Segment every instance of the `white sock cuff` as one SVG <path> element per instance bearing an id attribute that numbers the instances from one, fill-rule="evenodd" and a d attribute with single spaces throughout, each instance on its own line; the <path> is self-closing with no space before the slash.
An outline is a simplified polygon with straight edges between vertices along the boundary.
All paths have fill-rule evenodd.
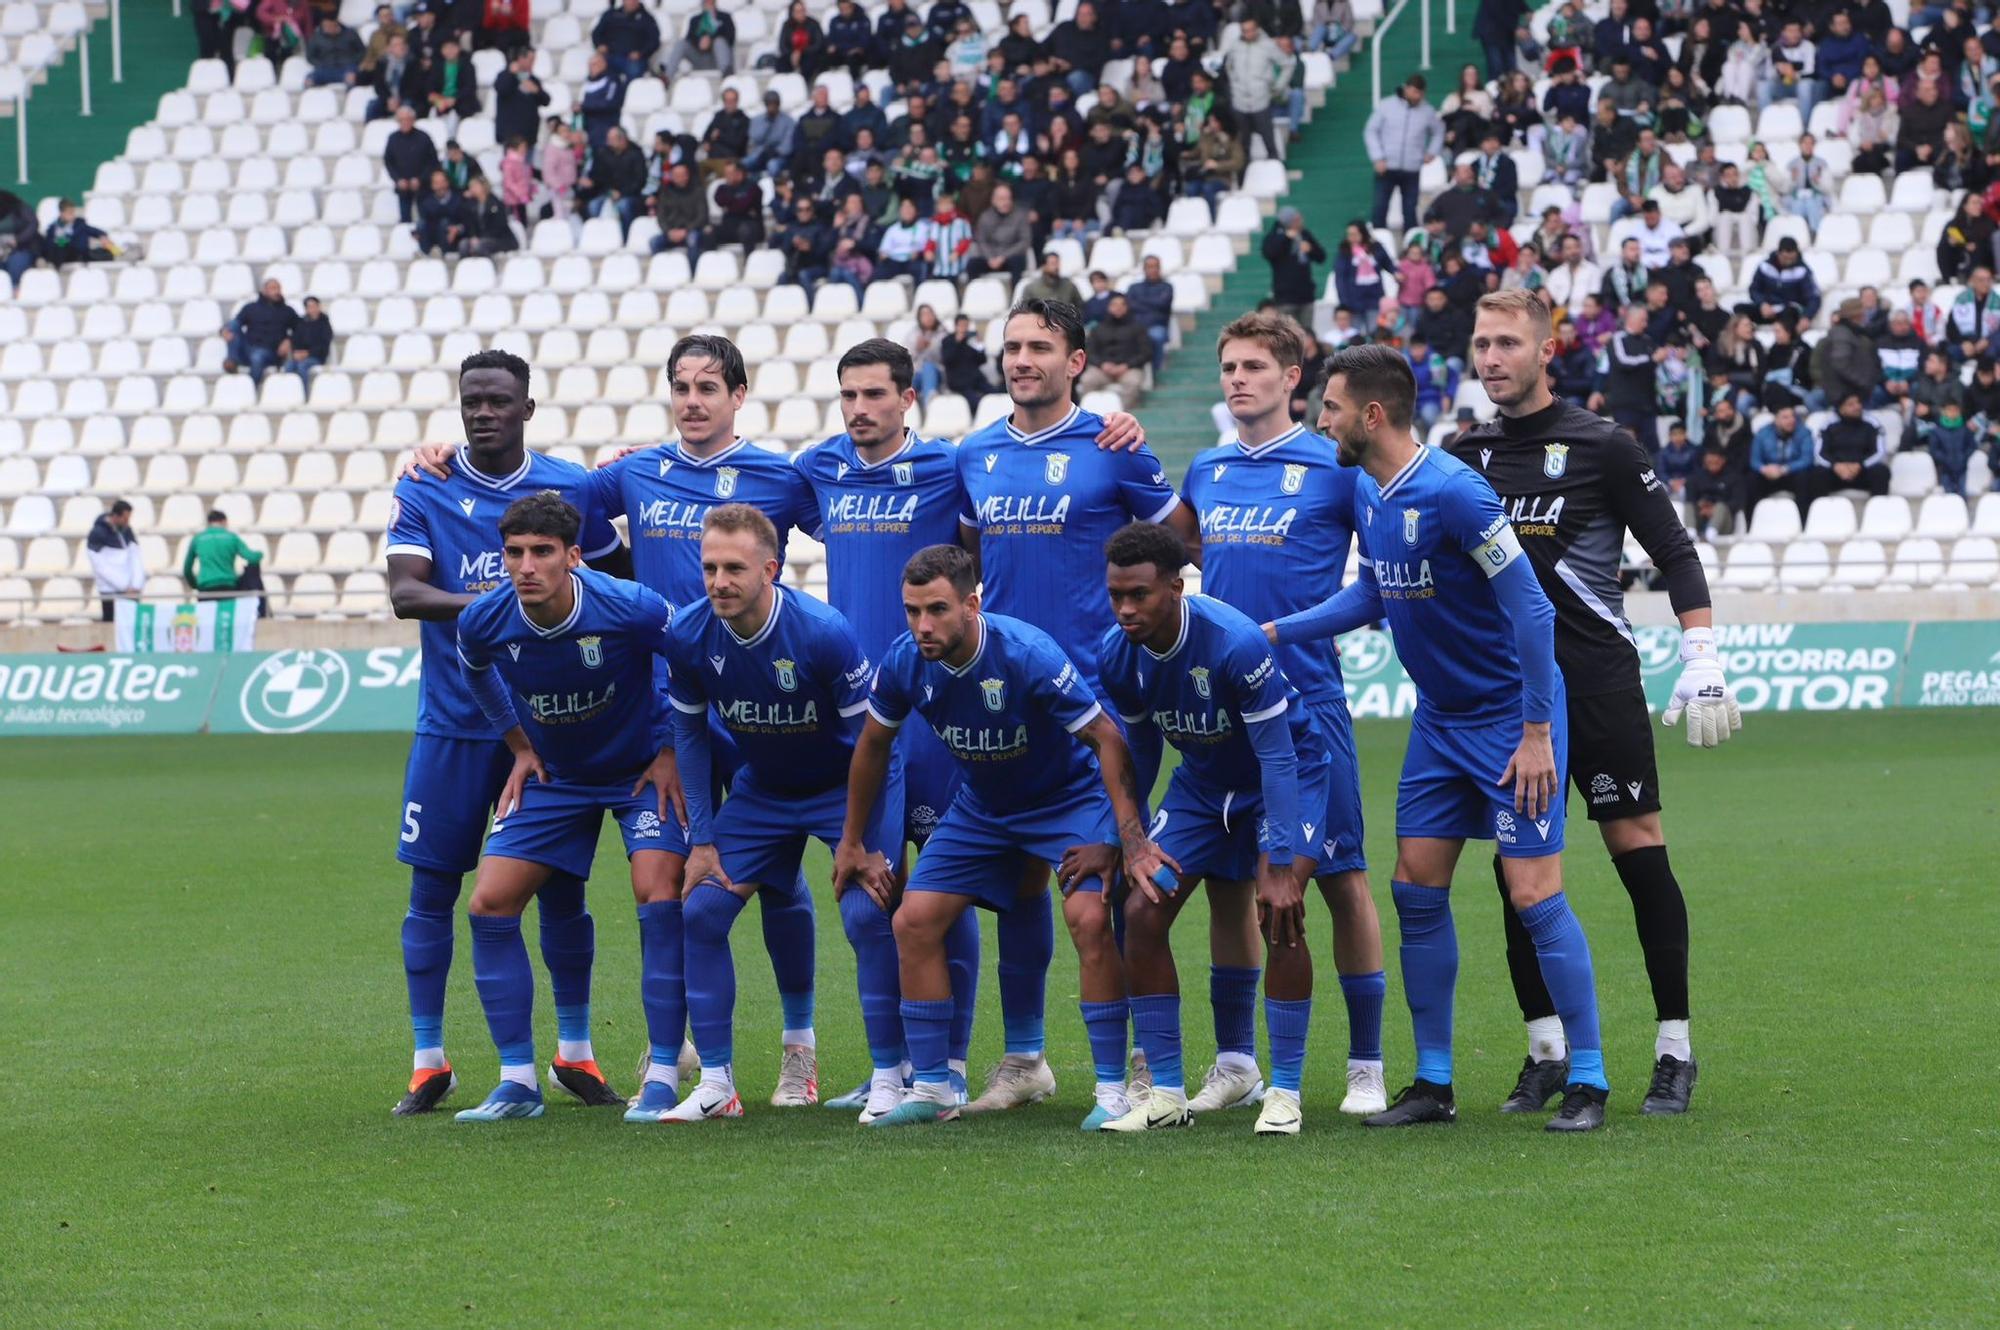
<path id="1" fill-rule="evenodd" d="M 784 1029 L 781 1035 L 782 1045 L 791 1046 L 795 1045 L 816 1050 L 816 1035 L 813 1029 L 796 1030 L 792 1029 Z"/>
<path id="2" fill-rule="evenodd" d="M 1217 1056 L 1217 1066 L 1225 1070 L 1235 1071 L 1253 1077 L 1259 1075 L 1259 1068 L 1254 1055 L 1232 1052 L 1220 1052 Z"/>
<path id="3" fill-rule="evenodd" d="M 1568 1048 L 1566 1037 L 1559 1017 L 1547 1016 L 1526 1021 L 1531 1056 L 1539 1061 L 1559 1060 L 1566 1056 Z"/>

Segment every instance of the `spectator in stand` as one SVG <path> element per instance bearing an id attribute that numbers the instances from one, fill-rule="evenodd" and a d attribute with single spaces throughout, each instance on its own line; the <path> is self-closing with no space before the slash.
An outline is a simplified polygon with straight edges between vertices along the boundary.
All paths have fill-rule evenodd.
<path id="1" fill-rule="evenodd" d="M 703 135 L 700 147 L 700 178 L 705 183 L 722 176 L 726 165 L 746 158 L 750 152 L 751 119 L 741 108 L 739 91 L 733 87 L 722 90 L 722 106 L 712 115 Z"/>
<path id="2" fill-rule="evenodd" d="M 1845 490 L 1861 490 L 1872 496 L 1886 495 L 1889 486 L 1888 441 L 1879 423 L 1864 414 L 1865 399 L 1860 393 L 1848 392 L 1837 400 L 1838 419 L 1827 425 L 1819 439 L 1807 491 L 1796 491 L 1802 511 L 1813 497 Z"/>
<path id="3" fill-rule="evenodd" d="M 1472 321 L 1465 308 L 1451 302 L 1444 286 L 1433 286 L 1425 294 L 1423 304 L 1414 322 L 1413 333 L 1423 338 L 1429 347 L 1447 360 L 1456 373 L 1462 373 L 1465 367 L 1472 326 Z"/>
<path id="4" fill-rule="evenodd" d="M 428 89 L 425 84 L 426 76 L 421 62 L 412 51 L 407 36 L 398 35 L 391 37 L 380 60 L 375 65 L 372 85 L 376 93 L 365 114 L 368 121 L 398 115 L 403 108 L 424 106 Z"/>
<path id="5" fill-rule="evenodd" d="M 1808 400 L 1813 410 L 1836 404 L 1849 395 L 1858 396 L 1865 405 L 1881 379 L 1881 367 L 1874 343 L 1860 328 L 1865 312 L 1861 300 L 1850 297 L 1839 304 L 1831 328 L 1813 350 L 1813 378 L 1818 387 L 1816 394 Z"/>
<path id="6" fill-rule="evenodd" d="M 1891 309 L 1886 332 L 1874 340 L 1881 377 L 1876 393 L 1870 402 L 1871 406 L 1895 405 L 1908 420 L 1912 411 L 1911 389 L 1922 370 L 1927 348 L 1915 330 L 1908 309 Z"/>
<path id="7" fill-rule="evenodd" d="M 919 282 L 926 279 L 929 270 L 924 257 L 928 236 L 927 224 L 921 216 L 915 199 L 903 198 L 898 201 L 896 221 L 884 230 L 878 242 L 876 272 L 877 279 L 906 278 Z"/>
<path id="8" fill-rule="evenodd" d="M 615 72 L 602 51 L 595 51 L 589 56 L 586 68 L 587 77 L 578 107 L 587 141 L 593 154 L 602 150 L 612 129 L 618 127 L 622 114 L 628 80 Z"/>
<path id="9" fill-rule="evenodd" d="M 794 176 L 809 175 L 823 161 L 828 150 L 839 148 L 843 140 L 843 132 L 839 113 L 831 108 L 829 91 L 824 85 L 813 88 L 808 109 L 796 122 L 793 148 L 790 165 Z"/>
<path id="10" fill-rule="evenodd" d="M 1017 207 L 1011 186 L 1001 184 L 993 189 L 990 205 L 980 212 L 974 227 L 974 239 L 965 270 L 969 277 L 1003 273 L 1011 278 L 1018 278 L 1026 271 L 1031 249 L 1030 227 L 1026 213 Z"/>
<path id="11" fill-rule="evenodd" d="M 1444 129 L 1440 117 L 1425 101 L 1426 81 L 1419 74 L 1410 76 L 1396 94 L 1381 101 L 1371 113 L 1364 128 L 1364 142 L 1376 174 L 1372 221 L 1375 226 L 1387 226 L 1391 199 L 1400 191 L 1406 232 L 1418 226 L 1418 177 L 1423 166 L 1443 151 Z"/>
<path id="12" fill-rule="evenodd" d="M 1192 160 L 1186 179 L 1187 192 L 1192 196 L 1204 198 L 1213 208 L 1221 196 L 1237 187 L 1247 163 L 1247 152 L 1223 118 L 1211 115 L 1202 126 L 1191 153 Z"/>
<path id="13" fill-rule="evenodd" d="M 311 14 L 304 0 L 256 0 L 254 11 L 254 29 L 262 44 L 261 54 L 276 68 L 299 51 L 312 24 Z"/>
<path id="14" fill-rule="evenodd" d="M 1102 81 L 1102 72 L 1112 55 L 1109 35 L 1104 29 L 1097 5 L 1091 0 L 1081 0 L 1072 19 L 1057 25 L 1051 33 L 1045 48 L 1051 71 L 1068 85 L 1073 95 L 1079 98 L 1095 90 Z"/>
<path id="15" fill-rule="evenodd" d="M 1750 189 L 1742 184 L 1740 168 L 1733 162 L 1721 166 L 1721 183 L 1711 192 L 1710 200 L 1715 246 L 1720 253 L 1733 259 L 1751 250 L 1757 242 L 1761 229 L 1762 215 L 1758 200 Z"/>
<path id="16" fill-rule="evenodd" d="M 1309 19 L 1308 50 L 1326 52 L 1330 59 L 1337 62 L 1347 57 L 1357 48 L 1359 41 L 1351 0 L 1314 0 Z"/>
<path id="17" fill-rule="evenodd" d="M 1680 234 L 1689 238 L 1691 252 L 1699 252 L 1713 224 L 1706 191 L 1689 183 L 1685 170 L 1670 160 L 1663 169 L 1660 182 L 1649 192 L 1648 199 L 1657 204 L 1662 220 L 1675 224 Z"/>
<path id="18" fill-rule="evenodd" d="M 477 78 L 471 59 L 464 53 L 455 37 L 447 37 L 441 45 L 438 56 L 430 65 L 424 96 L 433 117 L 443 120 L 449 132 L 454 132 L 459 118 L 476 114 L 479 109 Z"/>
<path id="19" fill-rule="evenodd" d="M 517 137 L 506 142 L 501 165 L 502 200 L 510 215 L 524 227 L 529 226 L 528 206 L 534 198 L 535 190 L 534 170 L 530 161 L 529 143 L 524 139 Z"/>
<path id="20" fill-rule="evenodd" d="M 820 61 L 820 68 L 845 66 L 857 83 L 868 67 L 873 47 L 873 27 L 869 18 L 853 0 L 838 0 L 835 11 L 826 24 L 824 46 Z"/>
<path id="21" fill-rule="evenodd" d="M 1959 209 L 1939 236 L 1935 251 L 1940 281 L 1951 282 L 1966 276 L 1977 265 L 1991 260 L 1996 229 L 1994 221 L 1987 214 L 1984 198 L 1979 193 L 1968 192 L 1959 204 Z"/>
<path id="22" fill-rule="evenodd" d="M 1294 207 L 1287 206 L 1279 209 L 1273 225 L 1262 242 L 1262 253 L 1272 270 L 1271 298 L 1279 311 L 1303 326 L 1310 326 L 1312 307 L 1319 295 L 1312 265 L 1325 262 L 1328 256 L 1321 244 L 1306 226 L 1302 214 Z"/>
<path id="23" fill-rule="evenodd" d="M 417 217 L 413 232 L 419 252 L 423 254 L 454 252 L 466 229 L 466 220 L 461 196 L 452 189 L 446 173 L 440 168 L 430 174 L 428 190 L 418 198 L 416 206 Z"/>
<path id="24" fill-rule="evenodd" d="M 371 82 L 376 68 L 388 49 L 391 39 L 400 36 L 407 38 L 407 28 L 396 18 L 393 6 L 386 4 L 376 6 L 374 18 L 375 26 L 368 39 L 359 68 L 364 80 Z"/>
<path id="25" fill-rule="evenodd" d="M 1447 95 L 1438 109 L 1445 127 L 1445 149 L 1453 155 L 1473 149 L 1495 107 L 1478 67 L 1472 64 L 1462 66 L 1457 86 Z"/>
<path id="26" fill-rule="evenodd" d="M 1085 302 L 1074 282 L 1061 274 L 1061 256 L 1054 252 L 1045 252 L 1038 272 L 1022 288 L 1019 298 L 1058 301 L 1079 307 Z"/>
<path id="27" fill-rule="evenodd" d="M 715 72 L 726 76 L 734 73 L 734 52 L 737 36 L 733 18 L 721 11 L 718 0 L 702 0 L 701 7 L 689 17 L 682 37 L 670 48 L 661 72 L 669 80 L 677 78 L 683 63 L 698 72 Z"/>
<path id="28" fill-rule="evenodd" d="M 1746 479 L 1750 464 L 1753 436 L 1750 419 L 1726 395 L 1716 401 L 1710 409 L 1706 437 L 1707 442 L 1723 451 L 1730 470 L 1740 482 Z M 1743 506 L 1739 503 L 1735 508 L 1740 512 Z"/>
<path id="29" fill-rule="evenodd" d="M 921 18 L 911 12 L 905 19 L 900 35 L 889 51 L 887 65 L 891 79 L 899 90 L 909 93 L 927 85 L 932 71 L 943 57 L 944 43 L 933 37 Z"/>
<path id="30" fill-rule="evenodd" d="M 1129 411 L 1136 405 L 1145 388 L 1147 368 L 1152 361 L 1152 342 L 1145 329 L 1132 315 L 1129 302 L 1123 293 L 1114 293 L 1109 300 L 1106 314 L 1088 333 L 1086 347 L 1088 363 L 1077 385 L 1085 393 L 1107 389 L 1116 393 L 1125 409 Z"/>
<path id="31" fill-rule="evenodd" d="M 551 97 L 533 72 L 536 57 L 532 49 L 524 47 L 513 52 L 494 84 L 494 123 L 496 140 L 504 144 L 517 138 L 531 148 L 539 139 L 542 111 L 551 103 Z"/>
<path id="32" fill-rule="evenodd" d="M 1488 199 L 1488 219 L 1502 227 L 1511 227 L 1518 214 L 1519 179 L 1517 167 L 1510 156 L 1503 150 L 1503 136 L 1497 127 L 1489 125 L 1480 135 L 1478 155 L 1471 164 L 1474 184 Z"/>
<path id="33" fill-rule="evenodd" d="M 591 42 L 625 81 L 642 77 L 661 46 L 661 36 L 657 21 L 641 0 L 623 0 L 607 9 L 592 28 Z"/>
<path id="34" fill-rule="evenodd" d="M 1802 516 L 1811 499 L 1811 474 L 1818 445 L 1810 429 L 1801 422 L 1797 407 L 1782 404 L 1775 412 L 1772 421 L 1756 432 L 1751 447 L 1751 473 L 1748 478 L 1748 496 L 1752 506 L 1778 492 L 1790 493 L 1798 505 Z"/>
<path id="35" fill-rule="evenodd" d="M 867 215 L 862 197 L 857 193 L 845 197 L 831 227 L 833 246 L 830 265 L 830 278 L 847 283 L 860 298 L 873 277 L 876 229 L 871 218 Z"/>
<path id="36" fill-rule="evenodd" d="M 1737 517 L 1743 510 L 1747 485 L 1745 475 L 1741 468 L 1733 465 L 1723 448 L 1710 445 L 1701 449 L 1698 467 L 1687 483 L 1687 514 L 1702 539 L 1712 543 L 1722 537 L 1733 534 Z"/>
<path id="37" fill-rule="evenodd" d="M 1149 181 L 1145 167 L 1136 161 L 1126 168 L 1125 177 L 1111 200 L 1110 230 L 1112 234 L 1131 234 L 1149 232 L 1161 224 L 1166 214 L 1165 202 Z"/>
<path id="38" fill-rule="evenodd" d="M 552 121 L 549 138 L 543 149 L 541 174 L 543 187 L 548 192 L 551 215 L 556 219 L 567 220 L 571 215 L 580 172 L 583 149 L 580 133 L 559 120 Z"/>
<path id="39" fill-rule="evenodd" d="M 111 623 L 115 617 L 115 597 L 141 594 L 146 576 L 139 539 L 131 527 L 132 504 L 119 498 L 94 521 L 86 540 L 86 548 L 96 591 L 101 599 L 102 621 Z"/>
<path id="40" fill-rule="evenodd" d="M 1573 319 L 1582 316 L 1585 301 L 1600 291 L 1604 278 L 1600 269 L 1584 257 L 1582 240 L 1574 234 L 1564 234 L 1557 252 L 1559 261 L 1549 274 L 1545 288 L 1556 308 L 1565 309 Z"/>
<path id="41" fill-rule="evenodd" d="M 922 303 L 915 312 L 915 324 L 909 335 L 908 346 L 915 363 L 915 386 L 921 405 L 927 407 L 943 383 L 942 350 L 947 334 L 933 307 Z"/>
<path id="42" fill-rule="evenodd" d="M 1645 306 L 1633 305 L 1623 311 L 1621 331 L 1610 340 L 1602 399 L 1595 407 L 1632 433 L 1649 453 L 1657 450 L 1658 440 L 1655 428 L 1658 364 L 1666 359 L 1666 351 L 1648 332 L 1649 316 Z"/>
<path id="43" fill-rule="evenodd" d="M 1282 158 L 1273 123 L 1273 103 L 1288 85 L 1294 57 L 1282 53 L 1275 42 L 1265 35 L 1256 17 L 1244 17 L 1239 25 L 1237 37 L 1225 55 L 1224 68 L 1230 91 L 1230 105 L 1237 118 L 1239 133 L 1247 151 L 1253 135 L 1264 144 L 1266 158 L 1274 160 Z"/>
<path id="44" fill-rule="evenodd" d="M 651 251 L 657 254 L 672 249 L 684 250 L 692 266 L 701 253 L 703 234 L 712 226 L 706 189 L 694 176 L 689 164 L 683 160 L 670 166 L 664 183 L 656 195 L 655 214 L 661 232 L 651 240 Z"/>
<path id="45" fill-rule="evenodd" d="M 775 175 L 792 157 L 796 139 L 796 121 L 781 109 L 781 99 L 776 91 L 767 91 L 763 98 L 764 112 L 750 121 L 747 152 L 743 163 L 747 173 Z"/>
<path id="46" fill-rule="evenodd" d="M 182 579 L 198 596 L 211 597 L 241 589 L 261 562 L 262 554 L 249 546 L 228 527 L 227 515 L 218 509 L 207 513 L 207 527 L 190 540 L 182 565 Z"/>
<path id="47" fill-rule="evenodd" d="M 1646 198 L 1641 205 L 1639 225 L 1632 229 L 1631 236 L 1639 241 L 1641 263 L 1649 270 L 1664 266 L 1671 261 L 1673 244 L 1686 240 L 1677 223 L 1664 218 L 1658 199 Z"/>
<path id="48" fill-rule="evenodd" d="M 1463 241 L 1475 222 L 1492 222 L 1494 218 L 1493 196 L 1479 189 L 1475 180 L 1473 164 L 1466 162 L 1454 166 L 1450 187 L 1436 196 L 1424 214 L 1425 222 L 1435 219 L 1443 222 L 1445 239 L 1454 247 Z"/>
<path id="49" fill-rule="evenodd" d="M 804 0 L 792 0 L 785 20 L 779 28 L 774 68 L 781 72 L 799 72 L 810 82 L 817 74 L 819 57 L 825 42 L 824 30 L 818 21 L 810 16 Z"/>
<path id="50" fill-rule="evenodd" d="M 1358 218 L 1349 223 L 1334 256 L 1337 305 L 1357 311 L 1378 309 L 1385 293 L 1385 276 L 1396 266 L 1387 252 L 1370 234 L 1365 222 Z"/>
<path id="51" fill-rule="evenodd" d="M 1416 423 L 1421 430 L 1428 431 L 1455 397 L 1459 375 L 1463 364 L 1439 353 L 1419 330 L 1411 335 L 1405 353 L 1416 384 L 1415 409 Z"/>
<path id="52" fill-rule="evenodd" d="M 1127 289 L 1126 295 L 1135 319 L 1146 329 L 1154 345 L 1152 364 L 1156 377 L 1163 365 L 1165 353 L 1172 336 L 1174 286 L 1164 278 L 1161 260 L 1156 256 L 1147 256 L 1142 262 L 1142 278 Z M 1071 303 L 1080 303 L 1072 298 Z"/>
<path id="53" fill-rule="evenodd" d="M 986 353 L 967 316 L 961 314 L 955 317 L 952 330 L 942 341 L 939 352 L 946 388 L 964 398 L 975 413 L 982 397 L 993 390 L 992 383 L 986 372 Z"/>
<path id="54" fill-rule="evenodd" d="M 1994 339 L 2000 336 L 2000 290 L 1995 289 L 1994 270 L 1990 263 L 1983 261 L 1975 264 L 1968 277 L 1966 288 L 1956 297 L 1947 316 L 1945 346 L 1959 361 L 1988 358 L 1994 354 Z"/>
<path id="55" fill-rule="evenodd" d="M 934 213 L 928 223 L 924 257 L 933 278 L 943 278 L 957 283 L 966 273 L 969 253 L 973 243 L 972 225 L 958 212 L 956 195 L 949 191 L 941 191 L 937 197 Z"/>
<path id="56" fill-rule="evenodd" d="M 779 227 L 773 237 L 774 245 L 785 255 L 785 282 L 804 287 L 809 297 L 828 276 L 833 248 L 831 229 L 818 219 L 813 200 L 799 197 L 793 204 L 790 222 Z"/>
<path id="57" fill-rule="evenodd" d="M 1818 314 L 1822 298 L 1815 279 L 1803 260 L 1797 241 L 1789 235 L 1781 238 L 1771 256 L 1761 263 L 1748 289 L 1748 301 L 1738 307 L 1739 312 L 1750 314 L 1759 324 L 1790 323 L 1802 317 L 1808 321 Z"/>
<path id="58" fill-rule="evenodd" d="M 1939 419 L 1919 432 L 1920 443 L 1932 457 L 1941 491 L 1965 498 L 1966 473 L 1972 452 L 1976 449 L 1978 441 L 1972 424 L 1965 419 L 1962 407 L 1952 403 L 1942 409 Z"/>
<path id="59" fill-rule="evenodd" d="M 1517 30 L 1525 30 L 1528 20 L 1528 7 L 1524 0 L 1479 0 L 1474 21 L 1473 34 L 1482 47 L 1487 79 L 1497 80 L 1517 68 Z"/>
<path id="60" fill-rule="evenodd" d="M 322 14 L 305 43 L 305 57 L 310 71 L 306 80 L 309 86 L 354 86 L 360 78 L 361 63 L 366 51 L 359 34 L 341 22 L 336 11 Z"/>
<path id="61" fill-rule="evenodd" d="M 493 194 L 489 181 L 482 175 L 471 178 L 461 205 L 462 230 L 457 247 L 458 255 L 492 257 L 519 249 L 519 242 L 511 226 L 505 204 Z"/>
<path id="62" fill-rule="evenodd" d="M 303 390 L 309 393 L 313 373 L 330 361 L 334 331 L 317 297 L 307 296 L 303 303 L 303 314 L 297 323 L 292 336 L 290 362 L 285 367 L 300 378 Z"/>
<path id="63" fill-rule="evenodd" d="M 455 139 L 446 141 L 444 156 L 440 164 L 452 188 L 462 194 L 474 179 L 482 178 L 484 173 L 478 162 L 465 153 L 460 143 Z"/>
<path id="64" fill-rule="evenodd" d="M 260 383 L 265 373 L 290 356 L 290 341 L 298 320 L 297 312 L 284 300 L 281 283 L 268 277 L 262 285 L 259 296 L 245 304 L 230 323 L 220 331 L 228 347 L 224 373 L 235 373 L 240 366 L 247 368 L 254 383 Z"/>
<path id="65" fill-rule="evenodd" d="M 585 176 L 579 180 L 579 196 L 587 199 L 587 215 L 594 218 L 611 208 L 619 220 L 622 234 L 628 233 L 642 203 L 646 189 L 647 173 L 645 154 L 629 140 L 622 128 L 615 125 L 609 129 L 604 147 L 593 153 Z"/>
<path id="66" fill-rule="evenodd" d="M 1934 83 L 1920 81 L 1914 87 L 1913 96 L 1904 100 L 1898 108 L 1899 128 L 1896 143 L 1895 166 L 1898 172 L 1933 164 L 1942 152 L 1945 126 L 1955 117 L 1954 108 L 1947 95 Z"/>
<path id="67" fill-rule="evenodd" d="M 1946 406 L 1958 407 L 1962 412 L 1967 400 L 1966 388 L 1952 368 L 1948 356 L 1941 350 L 1931 350 L 1925 355 L 1922 371 L 1912 382 L 1909 394 L 1912 424 L 1919 439 L 1923 438 L 1924 431 L 1939 424 Z"/>
<path id="68" fill-rule="evenodd" d="M 52 266 L 59 269 L 69 263 L 107 262 L 119 257 L 105 232 L 89 224 L 81 215 L 78 205 L 72 199 L 64 198 L 59 200 L 57 217 L 42 235 L 40 241 L 41 256 Z"/>

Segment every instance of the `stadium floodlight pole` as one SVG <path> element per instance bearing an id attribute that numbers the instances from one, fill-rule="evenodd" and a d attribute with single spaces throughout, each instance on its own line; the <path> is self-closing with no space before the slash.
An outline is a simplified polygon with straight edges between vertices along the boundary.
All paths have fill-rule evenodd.
<path id="1" fill-rule="evenodd" d="M 122 83 L 122 0 L 111 0 L 110 9 L 112 52 L 112 76 L 114 83 Z M 179 16 L 179 0 L 175 0 L 174 15 Z"/>
<path id="2" fill-rule="evenodd" d="M 1411 1 L 1399 0 L 1394 8 L 1389 11 L 1372 35 L 1371 48 L 1372 91 L 1371 104 L 1379 103 L 1382 98 L 1382 49 L 1389 29 Z"/>
<path id="3" fill-rule="evenodd" d="M 1420 67 L 1427 70 L 1431 67 L 1431 0 L 1419 0 L 1420 6 Z"/>
<path id="4" fill-rule="evenodd" d="M 81 99 L 80 115 L 84 117 L 92 116 L 88 28 L 87 26 L 79 32 L 79 68 Z"/>

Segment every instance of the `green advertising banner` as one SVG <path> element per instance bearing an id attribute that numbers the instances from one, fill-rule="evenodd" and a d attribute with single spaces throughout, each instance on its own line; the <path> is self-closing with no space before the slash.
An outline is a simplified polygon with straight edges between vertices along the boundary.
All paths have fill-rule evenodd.
<path id="1" fill-rule="evenodd" d="M 299 649 L 228 657 L 214 701 L 208 729 L 216 733 L 295 734 L 309 732 L 388 732 L 412 730 L 415 722 L 421 657 L 417 648 L 382 647 L 361 651 Z"/>
<path id="2" fill-rule="evenodd" d="M 217 655 L 151 656 L 92 654 L 0 654 L 0 736 L 95 735 L 124 733 L 185 734 L 200 732 L 207 718 L 225 658 Z"/>
<path id="3" fill-rule="evenodd" d="M 1916 624 L 1909 652 L 1901 703 L 1908 707 L 2000 706 L 2000 622 L 1928 622 Z"/>
<path id="4" fill-rule="evenodd" d="M 1729 684 L 1743 711 L 1822 711 L 1883 709 L 1898 705 L 1898 685 L 1910 624 L 1891 622 L 1720 625 L 1715 629 L 1718 653 Z M 1634 629 L 1649 707 L 1656 712 L 1664 708 L 1679 674 L 1679 629 L 1654 627 Z"/>

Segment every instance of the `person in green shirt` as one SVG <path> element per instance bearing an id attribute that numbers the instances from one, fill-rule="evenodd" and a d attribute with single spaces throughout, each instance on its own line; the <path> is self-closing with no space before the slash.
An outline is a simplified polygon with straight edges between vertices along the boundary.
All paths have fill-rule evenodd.
<path id="1" fill-rule="evenodd" d="M 198 594 L 238 590 L 240 576 L 237 564 L 239 558 L 249 565 L 258 565 L 263 555 L 249 546 L 227 526 L 227 516 L 219 510 L 208 513 L 208 527 L 191 539 L 183 565 L 183 577 Z"/>

